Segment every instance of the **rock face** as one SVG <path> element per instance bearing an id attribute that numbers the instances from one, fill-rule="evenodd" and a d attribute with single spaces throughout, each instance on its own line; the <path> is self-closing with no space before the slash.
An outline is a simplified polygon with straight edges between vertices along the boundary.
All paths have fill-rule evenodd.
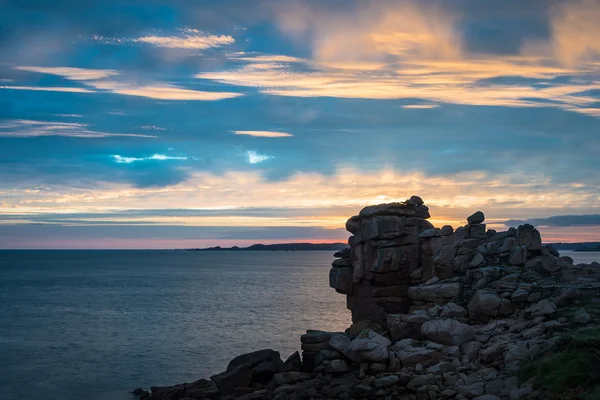
<path id="1" fill-rule="evenodd" d="M 527 224 L 501 232 L 486 230 L 484 213 L 479 211 L 468 217 L 466 226 L 434 228 L 428 221 L 429 211 L 420 197 L 414 196 L 404 202 L 366 207 L 346 222 L 346 229 L 351 232 L 348 248 L 335 253 L 329 277 L 330 286 L 346 296 L 353 323 L 344 333 L 310 330 L 300 338 L 302 354 L 294 353 L 284 364 L 276 350 L 261 350 L 235 357 L 223 373 L 188 384 L 152 388 L 151 393 L 135 390 L 142 399 L 161 400 L 220 399 L 264 400 L 353 399 L 402 400 L 474 399 L 487 400 L 536 399 L 549 398 L 515 377 L 522 363 L 543 352 L 558 340 L 560 334 L 582 326 L 599 328 L 600 315 L 600 263 L 573 265 L 573 260 L 559 255 L 556 249 L 542 246 L 541 236 L 533 226 Z"/>
<path id="2" fill-rule="evenodd" d="M 501 232 L 486 230 L 484 213 L 479 211 L 467 217 L 468 224 L 455 230 L 451 227 L 435 228 L 426 220 L 430 215 L 427 207 L 418 196 L 414 196 L 402 203 L 392 203 L 366 207 L 347 221 L 346 228 L 351 234 L 348 249 L 337 253 L 330 274 L 330 285 L 339 293 L 347 295 L 347 307 L 351 310 L 353 322 L 368 320 L 380 323 L 386 329 L 388 320 L 387 315 L 408 314 L 412 308 L 462 301 L 471 311 L 471 319 L 482 321 L 513 313 L 515 304 L 524 302 L 529 295 L 527 285 L 506 287 L 504 291 L 495 290 L 491 293 L 481 292 L 469 303 L 474 294 L 501 277 L 486 269 L 496 266 L 501 269 L 510 266 L 531 268 L 548 273 L 556 273 L 569 263 L 552 254 L 548 249 L 542 247 L 540 234 L 532 225 L 526 224 Z M 497 274 L 503 275 L 508 270 L 499 270 Z"/>

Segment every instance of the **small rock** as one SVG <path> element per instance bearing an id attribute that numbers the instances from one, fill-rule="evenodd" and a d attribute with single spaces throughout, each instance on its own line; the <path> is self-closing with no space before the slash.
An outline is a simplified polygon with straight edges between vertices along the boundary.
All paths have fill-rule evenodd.
<path id="1" fill-rule="evenodd" d="M 541 316 L 550 315 L 555 313 L 557 309 L 556 305 L 550 299 L 545 299 L 540 301 L 534 305 L 524 310 L 528 313 L 535 317 Z"/>
<path id="2" fill-rule="evenodd" d="M 379 378 L 375 379 L 374 384 L 375 388 L 379 388 L 378 389 L 390 387 L 398 384 L 400 381 L 399 377 L 395 375 L 389 375 Z"/>
<path id="3" fill-rule="evenodd" d="M 573 323 L 580 324 L 588 324 L 592 320 L 590 316 L 586 310 L 582 308 L 578 308 L 580 309 L 575 310 L 572 320 Z"/>
<path id="4" fill-rule="evenodd" d="M 470 325 L 465 324 L 453 319 L 447 319 L 445 320 L 436 320 L 425 322 L 421 328 L 421 334 L 427 339 L 435 342 L 453 346 L 458 346 L 468 341 L 473 339 L 474 331 Z"/>
<path id="5" fill-rule="evenodd" d="M 331 373 L 340 373 L 349 371 L 350 369 L 345 360 L 333 360 L 328 364 L 326 365 L 325 370 L 326 372 Z"/>
<path id="6" fill-rule="evenodd" d="M 484 265 L 486 260 L 485 261 L 485 257 L 480 253 L 477 253 L 473 259 L 470 263 L 470 267 L 473 268 L 475 268 Z"/>
<path id="7" fill-rule="evenodd" d="M 565 262 L 563 263 L 573 264 L 574 262 L 574 261 L 571 257 L 567 256 L 562 256 L 561 258 L 560 256 L 560 261 Z"/>
<path id="8" fill-rule="evenodd" d="M 444 225 L 440 230 L 440 231 L 441 236 L 447 236 L 453 233 L 454 231 L 453 227 L 449 225 Z"/>
<path id="9" fill-rule="evenodd" d="M 545 329 L 546 328 L 542 325 L 537 325 L 533 327 L 522 331 L 521 335 L 525 338 L 531 338 L 536 337 L 542 335 Z"/>

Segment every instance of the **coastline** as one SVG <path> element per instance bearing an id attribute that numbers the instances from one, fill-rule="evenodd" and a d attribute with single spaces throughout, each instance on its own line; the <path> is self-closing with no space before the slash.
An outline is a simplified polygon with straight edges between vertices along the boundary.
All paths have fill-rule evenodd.
<path id="1" fill-rule="evenodd" d="M 421 199 L 414 196 L 405 202 L 368 207 L 349 220 L 345 227 L 351 232 L 349 247 L 336 253 L 330 274 L 330 286 L 348 297 L 348 308 L 352 311 L 353 323 L 344 333 L 309 330 L 300 338 L 302 355 L 297 352 L 284 361 L 275 350 L 263 349 L 234 358 L 222 373 L 190 383 L 134 391 L 140 398 L 156 400 L 199 399 L 242 399 L 246 400 L 331 398 L 404 399 L 475 399 L 480 400 L 538 398 L 547 395 L 532 378 L 519 380 L 520 368 L 560 342 L 560 338 L 585 326 L 597 333 L 600 314 L 600 263 L 578 264 L 552 247 L 543 246 L 539 232 L 527 224 L 501 232 L 485 229 L 483 212 L 469 216 L 467 225 L 455 230 L 451 227 L 435 228 L 427 222 L 429 214 Z"/>

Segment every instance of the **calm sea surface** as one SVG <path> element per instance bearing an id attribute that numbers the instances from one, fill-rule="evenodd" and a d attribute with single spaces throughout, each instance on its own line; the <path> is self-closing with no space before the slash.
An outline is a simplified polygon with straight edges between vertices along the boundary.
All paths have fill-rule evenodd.
<path id="1" fill-rule="evenodd" d="M 308 328 L 343 330 L 350 325 L 350 316 L 345 306 L 345 297 L 328 288 L 328 275 L 333 252 L 272 252 L 206 253 L 175 251 L 0 251 L 0 400 L 111 400 L 132 399 L 128 392 L 138 386 L 163 385 L 195 380 L 224 370 L 229 360 L 242 353 L 267 348 L 279 350 L 284 358 L 300 348 L 299 337 Z"/>
<path id="2" fill-rule="evenodd" d="M 165 385 L 195 380 L 224 370 L 229 360 L 242 353 L 270 347 L 281 352 L 284 358 L 299 349 L 299 336 L 308 328 L 343 331 L 350 323 L 350 316 L 345 307 L 345 297 L 328 288 L 328 272 L 333 252 L 270 252 L 208 253 L 161 251 L 0 251 L 0 400 L 130 400 L 129 391 L 138 386 Z M 578 262 L 600 261 L 600 253 L 577 253 L 562 251 Z"/>

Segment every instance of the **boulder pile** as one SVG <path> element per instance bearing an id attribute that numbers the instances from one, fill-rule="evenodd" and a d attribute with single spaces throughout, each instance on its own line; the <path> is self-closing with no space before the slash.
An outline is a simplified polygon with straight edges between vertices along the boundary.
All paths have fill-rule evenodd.
<path id="1" fill-rule="evenodd" d="M 345 223 L 350 235 L 348 248 L 337 252 L 330 273 L 330 286 L 347 297 L 347 305 L 352 313 L 352 325 L 344 332 L 307 331 L 301 338 L 302 359 L 297 352 L 284 362 L 274 350 L 264 350 L 236 357 L 223 373 L 193 383 L 136 392 L 143 398 L 155 400 L 202 399 L 284 400 L 335 399 L 426 400 L 459 399 L 493 400 L 544 399 L 546 395 L 516 377 L 521 365 L 552 346 L 562 334 L 582 326 L 598 326 L 600 319 L 600 263 L 574 265 L 570 257 L 561 257 L 555 248 L 543 246 L 539 231 L 527 223 L 500 233 L 486 227 L 484 214 L 479 211 L 468 217 L 466 226 L 454 229 L 450 226 L 436 228 L 428 221 L 429 211 L 420 198 L 414 196 L 404 202 L 366 207 Z"/>

